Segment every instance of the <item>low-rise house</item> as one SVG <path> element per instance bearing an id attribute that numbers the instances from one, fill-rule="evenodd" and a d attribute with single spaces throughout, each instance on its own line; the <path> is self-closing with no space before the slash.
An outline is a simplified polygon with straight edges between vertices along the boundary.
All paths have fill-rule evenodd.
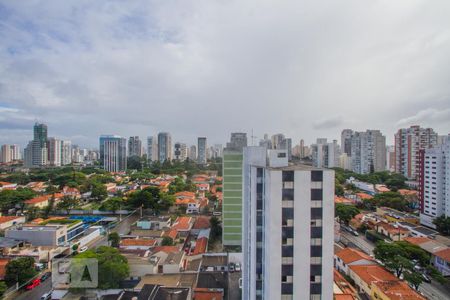
<path id="1" fill-rule="evenodd" d="M 0 258 L 0 280 L 4 280 L 6 273 L 6 266 L 9 262 L 12 259 L 8 258 Z"/>
<path id="2" fill-rule="evenodd" d="M 356 297 L 357 293 L 356 291 L 350 283 L 335 269 L 333 270 L 334 278 L 334 283 L 333 288 L 334 300 L 354 300 L 358 299 Z"/>
<path id="3" fill-rule="evenodd" d="M 219 288 L 195 288 L 194 290 L 194 294 L 193 299 L 196 300 L 223 300 L 224 296 L 224 290 Z"/>
<path id="4" fill-rule="evenodd" d="M 446 248 L 446 249 L 438 251 L 432 254 L 432 259 L 431 257 L 432 265 L 444 276 L 450 276 L 450 248 Z"/>
<path id="5" fill-rule="evenodd" d="M 197 190 L 203 192 L 209 191 L 210 187 L 209 183 L 198 183 L 197 185 L 196 183 Z"/>
<path id="6" fill-rule="evenodd" d="M 188 204 L 187 203 L 186 213 L 189 214 L 198 214 L 200 210 L 200 202 L 196 200 L 190 200 Z"/>
<path id="7" fill-rule="evenodd" d="M 369 183 L 361 181 L 358 180 L 352 177 L 346 180 L 347 185 L 348 184 L 352 184 L 353 185 L 360 190 L 361 190 L 371 195 L 375 195 L 376 193 L 375 189 L 374 184 Z"/>
<path id="8" fill-rule="evenodd" d="M 399 279 L 391 273 L 379 265 L 375 264 L 376 265 L 353 265 L 349 266 L 349 275 L 351 279 L 355 282 L 355 285 L 359 292 L 363 292 L 367 295 L 371 295 L 372 287 L 372 283 L 380 281 L 398 281 Z"/>
<path id="9" fill-rule="evenodd" d="M 180 216 L 182 217 L 178 217 L 174 223 L 173 222 L 172 228 L 178 232 L 179 236 L 183 237 L 187 237 L 188 236 L 193 224 L 193 219 L 190 217 Z"/>
<path id="10" fill-rule="evenodd" d="M 25 223 L 26 219 L 25 216 L 1 216 L 0 219 L 0 230 L 2 230 L 2 231 L 10 227 L 21 224 Z"/>
<path id="11" fill-rule="evenodd" d="M 356 193 L 356 200 L 360 202 L 364 201 L 365 200 L 369 200 L 373 199 L 373 196 L 369 195 L 370 194 L 359 192 L 361 193 Z"/>
<path id="12" fill-rule="evenodd" d="M 398 225 L 409 230 L 410 231 L 410 235 L 414 237 L 428 237 L 434 239 L 438 234 L 438 232 L 429 228 L 422 226 L 405 222 L 397 222 Z"/>
<path id="13" fill-rule="evenodd" d="M 420 220 L 418 217 L 413 215 L 396 210 L 391 208 L 385 207 L 377 207 L 376 212 L 377 214 L 381 216 L 389 222 L 406 222 L 412 224 L 419 224 Z"/>
<path id="14" fill-rule="evenodd" d="M 410 231 L 409 230 L 397 225 L 392 225 L 388 223 L 382 222 L 380 222 L 376 224 L 376 231 L 381 234 L 386 236 L 389 238 L 394 241 L 400 241 L 404 239 L 409 236 Z"/>
<path id="15" fill-rule="evenodd" d="M 10 252 L 14 251 L 18 251 L 21 248 L 25 247 L 27 243 L 23 240 L 5 237 L 0 237 L 0 255 L 7 256 L 8 256 Z"/>
<path id="16" fill-rule="evenodd" d="M 151 239 L 124 239 L 120 241 L 120 246 L 118 246 L 122 249 L 129 250 L 148 250 L 152 248 L 153 247 L 157 246 L 157 240 Z"/>
<path id="17" fill-rule="evenodd" d="M 142 218 L 136 222 L 136 227 L 140 229 L 159 230 L 163 229 L 168 228 L 171 226 L 171 221 L 170 217 L 162 216 L 149 216 Z"/>
<path id="18" fill-rule="evenodd" d="M 375 281 L 372 285 L 371 295 L 371 299 L 390 300 L 426 300 L 426 298 L 422 296 L 408 286 L 408 284 L 402 281 Z"/>
<path id="19" fill-rule="evenodd" d="M 376 265 L 377 263 L 368 255 L 358 250 L 351 248 L 344 248 L 336 253 L 334 256 L 334 260 L 335 268 L 339 271 L 349 276 L 349 266 L 358 265 Z"/>
<path id="20" fill-rule="evenodd" d="M 198 236 L 195 242 L 192 243 L 193 250 L 190 254 L 193 256 L 205 253 L 207 252 L 207 249 L 210 232 L 210 229 L 204 229 L 200 231 Z"/>
<path id="21" fill-rule="evenodd" d="M 167 230 L 163 233 L 163 237 L 164 236 L 170 237 L 174 242 L 177 239 L 178 235 L 178 231 L 175 229 L 169 229 L 171 230 Z"/>
<path id="22" fill-rule="evenodd" d="M 75 198 L 80 199 L 81 197 L 80 191 L 76 188 L 73 188 L 68 186 L 64 186 L 62 192 L 63 195 L 64 193 L 64 196 L 74 197 Z"/>
<path id="23" fill-rule="evenodd" d="M 180 273 L 183 269 L 183 260 L 185 255 L 185 251 L 180 251 L 177 247 L 173 246 L 167 247 L 156 247 L 149 258 L 150 263 L 153 267 L 149 271 L 150 274 L 167 274 Z"/>
<path id="24" fill-rule="evenodd" d="M 353 205 L 355 203 L 350 199 L 348 199 L 344 197 L 335 196 L 334 201 L 335 205 L 336 204 Z"/>
<path id="25" fill-rule="evenodd" d="M 191 234 L 197 236 L 200 232 L 200 231 L 204 229 L 208 229 L 211 227 L 210 222 L 210 218 L 206 216 L 198 216 L 195 220 L 195 221 L 191 229 Z"/>
<path id="26" fill-rule="evenodd" d="M 56 205 L 64 196 L 64 194 L 60 193 L 56 193 L 54 194 L 50 194 L 38 196 L 34 198 L 27 200 L 24 202 L 26 206 L 26 207 L 31 208 L 29 207 L 43 208 L 47 207 L 52 199 L 54 200 L 54 204 Z"/>
<path id="27" fill-rule="evenodd" d="M 377 193 L 381 193 L 390 192 L 391 190 L 385 185 L 380 184 L 376 184 L 375 187 L 375 192 Z"/>
<path id="28" fill-rule="evenodd" d="M 5 190 L 15 190 L 17 188 L 17 184 L 16 183 L 4 182 L 0 181 L 0 191 Z"/>
<path id="29" fill-rule="evenodd" d="M 48 186 L 45 182 L 29 182 L 25 187 L 29 188 L 36 192 L 44 192 Z"/>

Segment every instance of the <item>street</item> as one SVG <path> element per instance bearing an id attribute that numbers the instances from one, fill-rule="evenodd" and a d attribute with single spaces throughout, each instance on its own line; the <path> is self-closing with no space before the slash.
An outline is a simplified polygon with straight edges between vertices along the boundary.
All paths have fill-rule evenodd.
<path id="1" fill-rule="evenodd" d="M 440 284 L 434 280 L 432 280 L 431 284 L 424 282 L 420 285 L 419 290 L 422 293 L 429 299 L 434 300 L 445 300 L 450 299 L 450 292 L 447 287 Z M 355 236 L 350 233 L 345 231 L 341 231 L 341 238 L 344 242 L 348 242 L 352 244 L 356 247 L 369 255 L 373 255 L 373 250 L 375 247 L 375 245 L 366 239 L 363 235 Z"/>
<path id="2" fill-rule="evenodd" d="M 48 279 L 35 288 L 30 291 L 25 291 L 14 297 L 15 300 L 38 300 L 40 299 L 42 295 L 50 291 L 52 287 L 52 282 L 51 278 L 48 278 Z"/>

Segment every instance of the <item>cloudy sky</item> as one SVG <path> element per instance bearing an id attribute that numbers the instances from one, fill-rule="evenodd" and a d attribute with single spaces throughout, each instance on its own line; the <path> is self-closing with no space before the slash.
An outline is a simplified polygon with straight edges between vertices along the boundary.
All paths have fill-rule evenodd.
<path id="1" fill-rule="evenodd" d="M 270 134 L 282 132 L 294 139 L 294 144 L 302 137 L 309 143 L 319 137 L 338 138 L 343 128 L 364 129 L 381 129 L 391 144 L 395 129 L 414 124 L 433 127 L 440 134 L 450 133 L 450 0 L 345 0 L 341 1 L 235 0 L 161 0 L 157 1 L 27 0 L 0 0 L 0 143 L 24 143 L 31 138 L 31 126 L 36 121 L 48 123 L 50 135 L 70 140 L 83 146 L 97 146 L 99 134 L 139 135 L 143 138 L 161 131 L 171 131 L 174 140 L 194 143 L 197 136 L 207 136 L 210 143 L 225 143 L 232 131 L 252 131 L 258 139 L 266 132 Z"/>

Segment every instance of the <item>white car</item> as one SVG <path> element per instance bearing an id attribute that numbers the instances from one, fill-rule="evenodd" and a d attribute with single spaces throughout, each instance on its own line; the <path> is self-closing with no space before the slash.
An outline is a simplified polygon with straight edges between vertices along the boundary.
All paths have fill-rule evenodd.
<path id="1" fill-rule="evenodd" d="M 84 246 L 80 248 L 79 252 L 81 253 L 86 251 L 87 249 L 88 251 L 88 247 L 86 246 Z"/>
<path id="2" fill-rule="evenodd" d="M 236 272 L 240 272 L 241 270 L 241 265 L 238 261 L 235 265 L 235 268 Z"/>

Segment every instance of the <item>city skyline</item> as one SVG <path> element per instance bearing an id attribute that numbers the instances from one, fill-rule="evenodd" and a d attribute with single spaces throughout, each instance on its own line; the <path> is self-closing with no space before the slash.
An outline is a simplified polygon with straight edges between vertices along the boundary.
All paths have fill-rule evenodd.
<path id="1" fill-rule="evenodd" d="M 110 133 L 126 136 L 137 135 L 143 137 L 162 131 L 171 132 L 178 141 L 191 143 L 199 136 L 207 136 L 211 144 L 226 141 L 230 132 L 252 132 L 260 139 L 264 133 L 282 132 L 293 139 L 293 144 L 302 138 L 310 144 L 318 137 L 338 139 L 341 129 L 350 128 L 355 130 L 378 129 L 385 134 L 390 145 L 395 129 L 417 124 L 433 128 L 441 134 L 447 134 L 450 127 L 448 64 L 450 20 L 443 12 L 448 10 L 450 2 L 426 3 L 405 1 L 370 3 L 372 9 L 367 9 L 367 3 L 353 0 L 347 7 L 331 2 L 319 7 L 302 1 L 272 5 L 268 2 L 258 5 L 252 1 L 221 3 L 157 3 L 142 1 L 134 3 L 112 3 L 52 2 L 46 5 L 16 1 L 0 4 L 1 28 L 0 64 L 4 66 L 0 72 L 0 144 L 18 143 L 23 147 L 30 138 L 28 129 L 36 120 L 47 123 L 53 130 L 52 135 L 85 146 L 96 146 L 98 135 Z M 271 122 L 273 111 L 284 117 Z M 169 117 L 180 122 L 168 122 Z"/>

